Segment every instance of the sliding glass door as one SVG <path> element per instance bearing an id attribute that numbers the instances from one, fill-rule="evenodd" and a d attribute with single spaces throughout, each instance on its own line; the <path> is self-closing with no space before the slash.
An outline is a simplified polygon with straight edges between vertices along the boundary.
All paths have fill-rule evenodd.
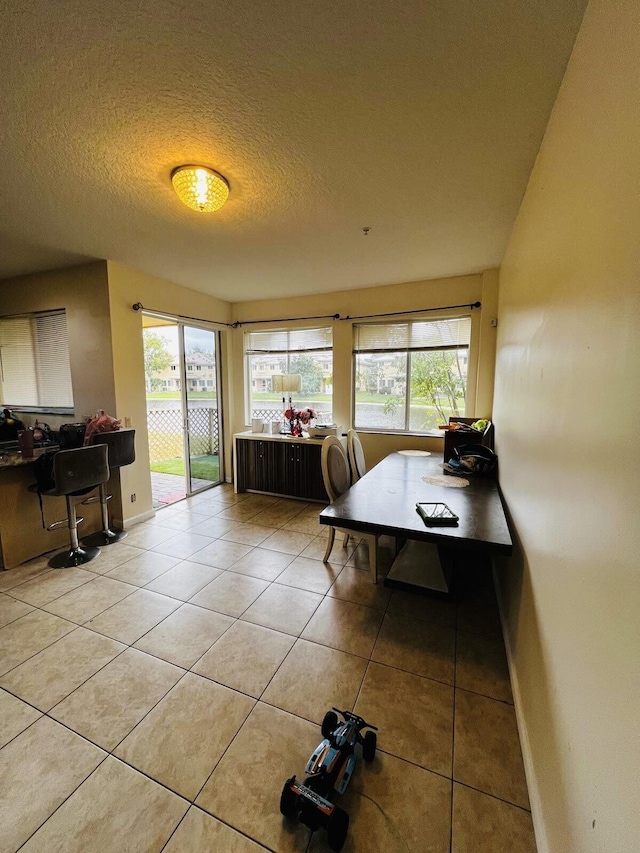
<path id="1" fill-rule="evenodd" d="M 221 463 L 221 421 L 219 384 L 218 332 L 197 327 L 183 326 L 183 338 L 185 379 L 184 383 L 185 437 L 185 456 L 187 460 L 187 488 L 190 495 L 222 480 Z"/>
<path id="2" fill-rule="evenodd" d="M 143 320 L 148 431 L 153 502 L 156 507 L 168 505 L 223 481 L 222 456 L 222 428 L 219 360 L 220 342 L 219 332 L 208 328 L 187 325 L 171 319 L 145 314 Z"/>

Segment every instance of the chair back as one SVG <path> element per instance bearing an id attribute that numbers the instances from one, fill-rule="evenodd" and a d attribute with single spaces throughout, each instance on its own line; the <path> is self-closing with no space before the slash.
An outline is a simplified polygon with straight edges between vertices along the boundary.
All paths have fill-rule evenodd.
<path id="1" fill-rule="evenodd" d="M 93 488 L 108 481 L 110 475 L 107 457 L 107 448 L 105 444 L 62 450 L 56 453 L 54 460 L 54 469 L 56 485 L 55 489 L 56 493 L 62 495 L 73 494 L 80 491 Z"/>
<path id="2" fill-rule="evenodd" d="M 321 468 L 325 488 L 332 503 L 341 495 L 349 489 L 351 481 L 347 456 L 340 441 L 333 436 L 329 436 L 322 442 L 321 459 Z"/>
<path id="3" fill-rule="evenodd" d="M 105 444 L 108 449 L 108 461 L 109 469 L 111 470 L 132 464 L 135 460 L 135 429 L 123 429 L 110 432 L 100 433 L 95 433 L 91 438 L 90 445 Z"/>
<path id="4" fill-rule="evenodd" d="M 366 465 L 363 447 L 356 430 L 350 429 L 347 434 L 348 453 L 349 463 L 351 471 L 351 480 L 353 484 L 358 480 L 363 477 L 366 472 Z"/>

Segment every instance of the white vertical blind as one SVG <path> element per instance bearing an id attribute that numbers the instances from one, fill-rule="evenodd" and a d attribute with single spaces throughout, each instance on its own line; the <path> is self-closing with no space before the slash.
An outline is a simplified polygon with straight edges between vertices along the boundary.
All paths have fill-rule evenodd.
<path id="1" fill-rule="evenodd" d="M 68 347 L 68 338 L 65 311 L 58 311 L 16 317 L 0 318 L 0 378 L 3 404 L 12 407 L 73 407 L 73 398 Z"/>

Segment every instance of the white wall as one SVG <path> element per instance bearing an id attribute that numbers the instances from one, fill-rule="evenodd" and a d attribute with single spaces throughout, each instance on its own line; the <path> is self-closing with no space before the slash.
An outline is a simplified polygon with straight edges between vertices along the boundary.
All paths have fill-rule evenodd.
<path id="1" fill-rule="evenodd" d="M 537 836 L 540 853 L 629 853 L 640 849 L 639 725 L 640 711 L 640 483 L 637 447 L 640 412 L 638 335 L 640 326 L 640 5 L 636 0 L 591 0 L 501 268 L 498 343 L 494 407 L 502 485 L 520 545 L 516 557 L 500 569 L 501 588 Z"/>

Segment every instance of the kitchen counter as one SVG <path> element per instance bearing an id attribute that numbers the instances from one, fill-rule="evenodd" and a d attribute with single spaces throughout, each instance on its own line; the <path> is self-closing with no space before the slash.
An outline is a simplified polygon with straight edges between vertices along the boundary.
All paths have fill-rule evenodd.
<path id="1" fill-rule="evenodd" d="M 33 464 L 37 457 L 48 450 L 57 449 L 54 445 L 35 449 L 33 458 L 23 458 L 19 451 L 0 451 L 0 568 L 9 569 L 49 551 L 69 547 L 69 530 L 65 527 L 52 531 L 44 530 L 40 511 L 38 495 L 28 491 L 28 486 L 34 483 Z M 78 514 L 84 517 L 84 523 L 79 526 L 80 539 L 101 529 L 100 504 L 96 503 L 78 507 Z M 65 497 L 46 497 L 42 498 L 45 526 L 67 517 Z M 118 494 L 119 474 L 115 470 L 114 475 L 118 480 L 107 486 L 108 491 Z"/>
<path id="2" fill-rule="evenodd" d="M 35 448 L 32 457 L 26 457 L 18 450 L 13 449 L 9 450 L 4 450 L 0 449 L 0 470 L 7 468 L 12 468 L 29 465 L 33 464 L 36 458 L 47 452 L 59 449 L 57 445 L 50 445 L 45 447 Z"/>

